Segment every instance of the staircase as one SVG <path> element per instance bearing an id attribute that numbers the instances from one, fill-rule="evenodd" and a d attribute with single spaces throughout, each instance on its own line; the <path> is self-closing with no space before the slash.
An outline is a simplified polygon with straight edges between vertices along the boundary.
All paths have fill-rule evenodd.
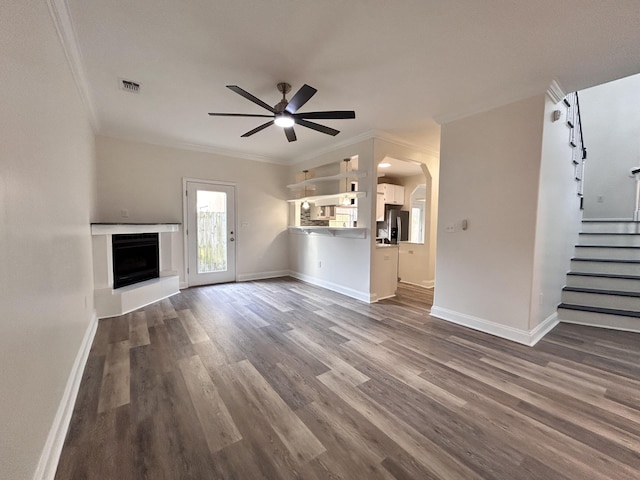
<path id="1" fill-rule="evenodd" d="M 571 261 L 571 270 L 567 275 L 567 281 L 562 293 L 562 302 L 558 307 L 558 317 L 560 321 L 640 332 L 640 221 L 606 221 L 584 220 L 579 242 L 575 249 L 575 256 Z"/>

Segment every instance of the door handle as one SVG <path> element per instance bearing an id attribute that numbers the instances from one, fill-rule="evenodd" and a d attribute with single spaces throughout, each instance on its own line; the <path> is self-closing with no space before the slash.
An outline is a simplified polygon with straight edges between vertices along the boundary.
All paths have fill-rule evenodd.
<path id="1" fill-rule="evenodd" d="M 230 239 L 231 242 L 234 242 L 235 240 L 232 236 Z"/>

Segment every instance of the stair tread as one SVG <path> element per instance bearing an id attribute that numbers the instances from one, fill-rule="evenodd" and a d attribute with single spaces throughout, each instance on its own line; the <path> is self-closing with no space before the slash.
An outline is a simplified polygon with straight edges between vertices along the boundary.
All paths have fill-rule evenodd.
<path id="1" fill-rule="evenodd" d="M 635 224 L 640 223 L 640 221 L 634 220 L 627 220 L 605 219 L 584 219 L 583 218 L 582 223 L 628 223 Z"/>
<path id="2" fill-rule="evenodd" d="M 574 257 L 570 260 L 574 261 L 593 262 L 619 263 L 640 264 L 640 260 L 626 260 L 618 259 L 596 258 L 588 258 Z"/>
<path id="3" fill-rule="evenodd" d="M 636 233 L 618 232 L 580 232 L 579 235 L 640 235 L 640 233 Z"/>
<path id="4" fill-rule="evenodd" d="M 640 249 L 640 244 L 639 246 L 631 245 L 633 246 L 621 245 L 585 245 L 579 244 L 581 245 L 575 245 L 576 248 L 604 248 L 625 249 Z"/>
<path id="5" fill-rule="evenodd" d="M 563 291 L 583 293 L 597 294 L 606 295 L 621 296 L 630 297 L 640 297 L 640 292 L 635 292 L 615 290 L 602 289 L 598 289 L 578 287 L 574 287 L 564 286 Z"/>
<path id="6" fill-rule="evenodd" d="M 631 317 L 640 318 L 640 312 L 607 308 L 578 305 L 569 304 L 561 303 L 558 307 L 558 309 L 576 310 L 581 311 L 596 313 L 624 316 Z"/>
<path id="7" fill-rule="evenodd" d="M 640 280 L 640 276 L 632 275 L 611 274 L 607 273 L 600 273 L 578 272 L 568 272 L 567 275 L 574 276 L 584 276 L 595 277 L 606 278 L 623 279 L 636 280 Z"/>

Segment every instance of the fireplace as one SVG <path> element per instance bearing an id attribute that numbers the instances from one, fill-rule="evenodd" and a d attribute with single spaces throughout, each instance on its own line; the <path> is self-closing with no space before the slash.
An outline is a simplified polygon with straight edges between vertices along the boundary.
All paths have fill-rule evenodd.
<path id="1" fill-rule="evenodd" d="M 155 278 L 159 278 L 159 248 L 158 233 L 139 233 L 135 234 L 114 234 L 112 238 L 113 264 L 113 288 L 116 289 Z"/>

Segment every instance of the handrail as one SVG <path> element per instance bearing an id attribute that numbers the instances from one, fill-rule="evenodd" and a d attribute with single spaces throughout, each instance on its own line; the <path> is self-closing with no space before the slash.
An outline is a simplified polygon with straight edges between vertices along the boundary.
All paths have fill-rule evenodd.
<path id="1" fill-rule="evenodd" d="M 635 178 L 636 184 L 636 192 L 635 205 L 634 218 L 633 216 L 634 221 L 640 221 L 640 167 L 635 167 L 630 170 L 630 176 Z"/>
<path id="2" fill-rule="evenodd" d="M 585 160 L 587 157 L 587 150 L 585 146 L 583 132 L 583 128 L 581 120 L 581 113 L 580 109 L 579 96 L 577 91 L 575 92 L 576 100 L 577 114 L 580 133 L 580 138 L 582 149 L 582 160 Z"/>

